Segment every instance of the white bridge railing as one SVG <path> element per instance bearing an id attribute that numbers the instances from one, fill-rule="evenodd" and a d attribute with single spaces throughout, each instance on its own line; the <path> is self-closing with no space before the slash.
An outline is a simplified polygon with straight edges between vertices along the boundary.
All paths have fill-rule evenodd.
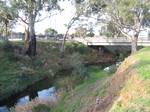
<path id="1" fill-rule="evenodd" d="M 74 38 L 73 40 L 80 42 L 86 45 L 90 45 L 88 46 L 93 45 L 94 47 L 94 45 L 96 46 L 101 45 L 116 46 L 120 46 L 118 45 L 125 46 L 131 45 L 131 40 L 128 39 L 124 37 L 114 38 L 100 37 L 87 37 L 85 38 Z M 138 46 L 150 46 L 150 39 L 148 38 L 144 38 L 140 37 L 138 40 Z"/>

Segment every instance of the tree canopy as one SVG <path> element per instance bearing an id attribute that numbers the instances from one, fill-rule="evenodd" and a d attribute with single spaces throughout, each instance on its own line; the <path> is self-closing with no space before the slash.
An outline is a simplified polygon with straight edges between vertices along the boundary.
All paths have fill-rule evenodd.
<path id="1" fill-rule="evenodd" d="M 36 40 L 35 31 L 35 27 L 34 27 L 36 22 L 40 21 L 41 20 L 37 18 L 40 17 L 41 17 L 42 11 L 46 11 L 49 12 L 56 9 L 59 9 L 59 7 L 57 3 L 57 0 L 9 0 L 13 8 L 17 10 L 15 11 L 18 11 L 18 13 L 17 17 L 26 24 L 27 24 L 29 31 L 29 36 L 27 40 L 29 40 L 27 47 L 27 49 L 26 54 L 27 54 L 33 57 L 34 56 L 36 55 Z"/>
<path id="2" fill-rule="evenodd" d="M 45 35 L 47 35 L 56 36 L 58 33 L 55 29 L 49 28 L 48 27 L 45 31 Z"/>
<path id="3" fill-rule="evenodd" d="M 130 45 L 132 46 L 131 49 L 133 54 L 137 49 L 137 43 L 138 37 L 142 27 L 144 27 L 143 26 L 145 22 L 150 20 L 150 1 L 148 0 L 104 0 L 89 0 L 89 4 L 90 8 L 94 14 L 101 15 L 105 15 L 105 22 L 107 23 L 112 22 L 114 25 L 122 34 L 130 39 L 132 44 Z M 97 16 L 99 17 L 101 16 Z"/>
<path id="4" fill-rule="evenodd" d="M 0 27 L 0 34 L 4 36 L 7 36 L 8 32 L 8 28 L 9 30 L 10 28 L 10 23 L 13 22 L 11 21 L 15 19 L 15 14 L 16 16 L 15 10 L 12 9 L 12 7 L 7 5 L 6 2 L 2 1 L 0 1 L 0 16 L 1 14 L 0 19 L 0 24 L 1 22 Z M 9 28 L 8 27 L 9 24 Z"/>

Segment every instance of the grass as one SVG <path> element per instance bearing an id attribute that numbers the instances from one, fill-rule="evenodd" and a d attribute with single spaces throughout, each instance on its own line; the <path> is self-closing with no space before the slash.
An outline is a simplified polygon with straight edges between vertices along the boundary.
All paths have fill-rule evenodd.
<path id="1" fill-rule="evenodd" d="M 52 108 L 51 112 L 81 112 L 86 110 L 90 108 L 88 107 L 93 105 L 94 103 L 95 105 L 96 98 L 99 97 L 103 96 L 105 93 L 105 86 L 110 75 L 100 69 L 96 68 L 90 68 L 89 73 L 89 77 L 81 84 L 77 86 L 74 90 L 69 93 L 67 93 L 56 107 Z"/>
<path id="2" fill-rule="evenodd" d="M 120 74 L 115 76 L 114 74 L 113 78 L 114 77 L 112 81 L 117 81 L 118 77 L 126 77 L 122 79 L 122 81 L 124 81 L 123 85 L 114 85 L 119 87 L 115 87 L 120 89 L 117 90 L 119 91 L 113 91 L 117 92 L 112 105 L 109 111 L 110 112 L 150 112 L 150 60 L 150 47 L 147 47 L 142 49 L 135 54 L 127 58 L 119 68 L 117 72 L 118 73 L 122 73 Z M 111 76 L 110 76 L 104 72 L 99 70 L 100 69 L 91 69 L 90 72 L 89 78 L 86 79 L 83 83 L 78 86 L 72 91 L 69 93 L 67 93 L 56 107 L 51 109 L 51 112 L 85 112 L 90 111 L 90 107 L 91 108 L 95 105 L 95 101 L 97 97 L 102 97 L 106 95 L 107 90 L 107 84 L 112 80 L 108 80 Z M 112 84 L 116 84 L 117 82 L 116 83 L 112 83 Z M 121 75 L 126 75 L 124 76 Z"/>
<path id="3" fill-rule="evenodd" d="M 55 78 L 55 75 L 62 69 L 69 69 L 69 68 L 72 63 L 72 53 L 78 53 L 81 58 L 87 57 L 82 61 L 87 61 L 91 59 L 96 60 L 94 59 L 98 58 L 96 53 L 97 52 L 93 53 L 90 52 L 95 52 L 81 44 L 77 43 L 67 43 L 66 51 L 65 53 L 66 55 L 63 60 L 61 60 L 60 55 L 59 49 L 60 47 L 60 43 L 54 42 L 38 42 L 37 45 L 37 55 L 34 60 L 30 60 L 32 59 L 26 55 L 21 54 L 19 53 L 19 49 L 16 49 L 16 47 L 23 46 L 22 42 L 13 43 L 7 42 L 2 43 L 4 42 L 0 43 L 0 97 L 1 95 L 0 100 L 20 91 L 24 90 L 27 86 L 31 85 L 40 80 L 46 77 L 48 77 L 51 79 Z M 80 53 L 84 51 L 84 54 Z M 69 72 L 68 74 L 65 75 L 69 75 Z"/>
<path id="4" fill-rule="evenodd" d="M 119 93 L 117 100 L 115 100 L 111 109 L 110 108 L 110 112 L 150 112 L 150 85 L 149 87 L 150 81 L 150 47 L 147 47 L 142 49 L 135 54 L 130 57 L 126 60 L 130 60 L 130 63 L 132 58 L 133 63 L 135 60 L 135 63 L 126 66 L 130 67 L 130 68 L 127 75 L 132 75 L 126 81 L 124 86 Z"/>
<path id="5" fill-rule="evenodd" d="M 38 106 L 33 108 L 32 111 L 33 112 L 50 112 L 50 107 L 47 106 L 43 104 L 39 104 Z"/>

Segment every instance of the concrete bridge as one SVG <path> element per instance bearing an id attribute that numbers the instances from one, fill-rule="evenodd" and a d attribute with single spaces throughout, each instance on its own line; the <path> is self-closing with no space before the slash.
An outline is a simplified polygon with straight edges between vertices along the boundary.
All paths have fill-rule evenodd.
<path id="1" fill-rule="evenodd" d="M 90 37 L 80 38 L 76 37 L 72 40 L 77 41 L 83 43 L 84 45 L 91 46 L 130 46 L 131 44 L 131 40 L 130 40 L 125 37 L 117 37 L 113 38 L 101 37 Z M 139 37 L 138 42 L 138 46 L 150 46 L 150 36 L 149 38 L 147 37 Z"/>

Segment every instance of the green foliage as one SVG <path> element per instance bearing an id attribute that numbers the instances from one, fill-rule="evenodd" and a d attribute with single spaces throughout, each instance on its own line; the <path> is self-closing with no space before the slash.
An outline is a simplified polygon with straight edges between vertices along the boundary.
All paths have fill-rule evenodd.
<path id="1" fill-rule="evenodd" d="M 132 59 L 132 63 L 131 65 L 127 65 L 125 66 L 129 66 L 130 71 L 127 72 L 130 72 L 125 75 L 130 75 L 128 74 L 132 73 L 130 77 L 127 80 L 121 91 L 120 93 L 119 91 L 120 97 L 118 98 L 121 98 L 125 96 L 130 96 L 125 98 L 127 99 L 121 100 L 121 99 L 115 102 L 111 112 L 146 112 L 150 111 L 150 96 L 149 98 L 150 90 L 150 85 L 149 87 L 150 79 L 150 65 L 149 67 L 150 61 L 150 57 L 149 59 L 150 51 L 150 47 L 147 47 L 142 49 L 135 54 L 130 57 L 129 59 Z M 141 92 L 139 91 L 143 89 L 143 91 Z M 138 78 L 133 78 L 133 77 L 137 77 Z M 125 94 L 123 93 L 126 92 Z M 136 75 L 138 76 L 135 76 Z"/>
<path id="2" fill-rule="evenodd" d="M 91 28 L 87 31 L 86 36 L 90 37 L 94 37 L 95 33 L 94 35 L 94 31 L 92 27 L 94 27 L 92 25 L 90 26 Z"/>
<path id="3" fill-rule="evenodd" d="M 91 11 L 91 13 L 97 14 L 98 13 L 102 10 L 101 9 L 106 7 L 105 1 L 103 0 L 89 0 L 89 5 L 91 8 L 92 13 Z"/>
<path id="4" fill-rule="evenodd" d="M 117 36 L 118 38 L 118 36 L 121 37 L 120 33 L 121 35 L 121 33 L 118 28 L 117 28 L 113 22 L 109 22 L 107 26 L 107 31 L 111 33 L 111 37 Z"/>
<path id="5" fill-rule="evenodd" d="M 115 30 L 120 30 L 121 33 L 128 38 L 130 38 L 131 41 L 132 39 L 131 45 L 132 43 L 131 52 L 134 53 L 137 49 L 136 43 L 135 45 L 134 42 L 137 42 L 136 38 L 138 38 L 141 31 L 142 24 L 144 26 L 147 24 L 148 27 L 149 21 L 148 23 L 150 17 L 148 16 L 150 15 L 149 12 L 150 2 L 147 0 L 105 0 L 107 1 L 101 0 L 89 0 L 89 6 L 92 5 L 91 8 L 93 8 L 93 5 L 97 13 L 96 14 L 101 17 L 103 17 L 101 16 L 107 14 L 107 15 L 109 19 L 106 18 L 105 20 L 108 24 L 111 20 L 111 23 L 114 23 L 110 26 L 109 26 L 111 30 L 114 30 L 115 27 Z M 113 36 L 114 31 L 106 33 L 106 35 L 110 36 L 111 35 Z M 107 7 L 100 8 L 102 2 L 104 2 L 103 4 Z M 130 32 L 134 32 L 133 33 L 131 36 Z M 91 11 L 94 13 L 95 13 L 95 11 Z M 100 20 L 99 22 L 101 22 Z M 104 13 L 105 11 L 105 14 Z"/>
<path id="6" fill-rule="evenodd" d="M 16 54 L 15 50 L 14 43 L 10 43 L 9 41 L 6 41 L 0 44 L 0 62 L 1 60 L 0 69 L 0 97 L 1 95 L 0 100 L 26 88 L 27 86 L 32 84 L 39 80 L 40 80 L 49 74 L 49 73 L 44 69 L 43 64 L 37 64 L 42 61 L 38 60 L 37 63 L 35 59 L 34 65 L 31 60 L 28 56 L 25 56 L 21 54 Z M 39 57 L 38 59 L 40 59 Z"/>
<path id="7" fill-rule="evenodd" d="M 1 14 L 0 19 L 0 35 L 2 35 L 8 37 L 6 36 L 10 33 L 10 29 L 13 24 L 12 25 L 12 21 L 14 22 L 16 21 L 14 21 L 16 13 L 15 10 L 11 9 L 13 8 L 7 4 L 6 3 L 5 1 L 0 1 L 0 16 Z"/>
<path id="8" fill-rule="evenodd" d="M 33 60 L 29 57 L 23 54 L 17 54 L 14 46 L 18 46 L 23 44 L 21 43 L 12 43 L 5 41 L 4 43 L 0 43 L 0 62 L 1 60 L 0 67 L 0 100 L 7 97 L 16 92 L 24 90 L 27 86 L 31 85 L 40 80 L 41 80 L 46 77 L 50 78 L 53 84 L 54 79 L 53 78 L 66 76 L 68 78 L 63 82 L 62 80 L 62 83 L 67 83 L 63 85 L 65 86 L 69 83 L 72 83 L 73 87 L 77 84 L 79 84 L 88 74 L 87 75 L 87 70 L 84 66 L 84 61 L 83 57 L 90 57 L 91 55 L 91 50 L 82 44 L 78 43 L 67 43 L 66 52 L 65 50 L 66 56 L 61 60 L 59 52 L 59 49 L 60 43 L 54 42 L 39 42 L 37 43 L 38 49 L 37 55 Z M 62 69 L 67 71 L 61 72 Z M 96 55 L 96 53 L 94 54 L 93 52 L 92 56 Z M 88 58 L 87 61 L 92 59 Z M 61 87 L 61 84 L 57 84 L 60 85 Z"/>
<path id="9" fill-rule="evenodd" d="M 12 6 L 15 8 L 20 9 L 18 10 L 23 10 L 28 11 L 28 9 L 32 9 L 33 7 L 33 10 L 41 11 L 42 10 L 46 7 L 44 7 L 45 4 L 49 4 L 48 9 L 50 9 L 46 11 L 49 11 L 53 9 L 58 8 L 57 1 L 58 0 L 45 0 L 47 1 L 43 0 L 37 0 L 35 1 L 29 0 L 25 2 L 23 0 L 15 1 L 17 0 L 13 0 L 11 1 L 10 1 Z M 29 13 L 27 12 L 26 12 L 24 13 Z"/>
<path id="10" fill-rule="evenodd" d="M 80 54 L 85 54 L 89 52 L 89 50 L 84 44 L 80 43 L 73 42 L 71 43 L 66 43 L 66 47 L 67 49 L 66 50 L 68 51 L 65 51 L 72 54 L 74 52 L 78 52 Z"/>
<path id="11" fill-rule="evenodd" d="M 95 34 L 93 32 L 89 32 L 89 34 L 88 32 L 86 36 L 90 37 L 94 37 Z"/>
<path id="12" fill-rule="evenodd" d="M 142 98 L 137 98 L 137 99 L 131 102 L 128 102 L 133 104 L 130 105 L 125 107 L 118 104 L 119 105 L 116 105 L 115 109 L 110 112 L 144 112 L 150 109 L 149 106 L 150 108 L 150 99 L 145 99 L 141 97 Z"/>
<path id="13" fill-rule="evenodd" d="M 73 34 L 77 37 L 84 37 L 82 38 L 86 37 L 87 29 L 81 26 L 77 27 L 75 30 L 75 34 Z"/>
<path id="14" fill-rule="evenodd" d="M 6 52 L 13 52 L 14 48 L 14 47 L 10 41 L 6 40 L 5 39 L 2 43 L 1 48 L 2 46 L 2 50 L 4 50 Z"/>
<path id="15" fill-rule="evenodd" d="M 72 74 L 73 75 L 77 75 L 83 78 L 86 77 L 87 73 L 87 71 L 85 67 L 84 66 L 83 61 L 81 55 L 77 53 L 73 53 L 69 58 L 69 62 L 71 62 L 69 64 L 72 69 L 73 67 Z"/>
<path id="16" fill-rule="evenodd" d="M 50 110 L 50 107 L 43 104 L 39 104 L 39 105 L 33 108 L 32 111 L 33 112 L 50 112 L 51 108 Z"/>
<path id="17" fill-rule="evenodd" d="M 55 29 L 49 28 L 48 27 L 45 31 L 45 35 L 56 36 L 58 33 Z"/>
<path id="18" fill-rule="evenodd" d="M 134 66 L 137 67 L 139 75 L 144 79 L 150 79 L 150 68 L 149 63 L 150 65 L 149 60 L 150 62 L 149 53 L 150 48 L 148 47 L 141 49 L 140 51 L 135 54 L 135 57 L 139 59 L 141 61 L 137 64 L 139 64 L 139 66 Z"/>
<path id="19" fill-rule="evenodd" d="M 60 89 L 64 91 L 62 92 L 67 92 L 72 91 L 75 87 L 76 86 L 80 84 L 83 80 L 78 76 L 74 75 L 70 75 L 72 76 L 68 76 L 62 77 L 58 79 L 57 80 L 55 83 L 55 87 L 60 88 L 62 88 Z"/>
<path id="20" fill-rule="evenodd" d="M 133 25 L 134 24 L 133 21 L 133 14 L 131 10 L 137 6 L 135 5 L 139 2 L 136 0 L 131 0 L 133 1 L 129 0 L 125 0 L 127 1 L 121 0 L 119 0 L 121 1 L 116 1 L 116 4 L 118 2 L 118 6 L 117 9 L 119 10 L 120 14 L 120 15 L 127 24 L 129 24 Z"/>
<path id="21" fill-rule="evenodd" d="M 65 72 L 61 74 L 66 74 L 64 78 L 62 77 L 57 81 L 55 85 L 59 88 L 61 88 L 65 90 L 63 91 L 68 91 L 72 90 L 75 86 L 82 82 L 87 76 L 88 78 L 88 73 L 87 69 L 84 65 L 84 62 L 81 55 L 77 52 L 74 52 L 70 55 L 69 55 L 65 61 L 66 62 L 61 64 L 63 64 L 63 68 L 66 69 L 68 68 L 68 72 Z"/>
<path id="22" fill-rule="evenodd" d="M 114 36 L 112 32 L 105 31 L 107 32 L 103 32 L 102 35 L 105 35 L 107 37 L 113 37 Z"/>
<path id="23" fill-rule="evenodd" d="M 4 56 L 10 60 L 15 60 L 13 61 L 17 60 L 17 57 L 14 52 L 14 46 L 10 41 L 6 40 L 5 39 L 2 43 L 1 47 L 4 52 Z"/>
<path id="24" fill-rule="evenodd" d="M 105 72 L 101 71 L 100 69 L 96 67 L 91 67 L 93 68 L 88 68 L 89 72 L 89 76 L 88 78 L 84 80 L 84 82 L 75 87 L 75 89 L 68 94 L 67 93 L 64 97 L 56 107 L 52 108 L 51 112 L 80 112 L 83 108 L 83 110 L 88 108 L 88 106 L 94 103 L 94 98 L 97 97 L 101 96 L 105 94 L 105 88 L 106 90 L 105 84 L 106 86 L 106 80 L 108 76 Z M 93 99 L 91 102 L 92 97 Z M 100 86 L 97 86 L 98 85 Z"/>
<path id="25" fill-rule="evenodd" d="M 119 19 L 118 24 L 119 22 L 120 21 L 123 22 L 120 24 L 123 24 L 129 27 L 129 26 L 131 27 L 133 25 L 138 24 L 134 22 L 136 20 L 134 20 L 136 16 L 138 17 L 140 13 L 143 15 L 143 19 L 141 18 L 139 18 L 143 20 L 145 18 L 146 20 L 148 13 L 147 11 L 149 10 L 148 7 L 150 6 L 150 2 L 148 2 L 145 0 L 142 1 L 138 0 L 116 0 L 114 1 L 108 2 L 107 8 L 108 10 L 107 9 L 108 13 L 109 13 L 115 17 L 118 17 L 116 16 L 120 17 L 120 20 Z"/>

